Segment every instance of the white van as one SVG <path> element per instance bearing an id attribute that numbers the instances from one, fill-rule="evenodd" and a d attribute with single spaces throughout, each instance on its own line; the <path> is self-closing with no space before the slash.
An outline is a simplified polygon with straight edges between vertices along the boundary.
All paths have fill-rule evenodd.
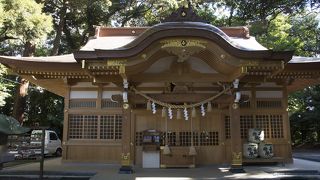
<path id="1" fill-rule="evenodd" d="M 47 155 L 52 155 L 61 156 L 62 154 L 61 140 L 60 140 L 55 132 L 51 130 L 45 130 L 45 145 L 44 154 Z M 30 145 L 33 146 L 41 146 L 41 144 L 42 130 L 34 130 L 31 132 Z M 35 154 L 41 154 L 41 149 L 38 148 L 34 150 L 35 152 Z"/>

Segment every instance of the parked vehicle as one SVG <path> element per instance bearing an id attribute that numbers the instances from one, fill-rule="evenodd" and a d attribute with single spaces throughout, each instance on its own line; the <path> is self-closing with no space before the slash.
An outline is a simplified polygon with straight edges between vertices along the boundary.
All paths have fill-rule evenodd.
<path id="1" fill-rule="evenodd" d="M 61 156 L 62 154 L 61 140 L 60 140 L 55 131 L 50 130 L 45 130 L 45 141 L 44 154 L 47 155 L 52 155 Z M 41 147 L 42 130 L 33 130 L 31 133 L 30 145 L 32 146 Z M 41 154 L 41 148 L 38 148 L 34 149 L 35 154 L 37 155 Z"/>

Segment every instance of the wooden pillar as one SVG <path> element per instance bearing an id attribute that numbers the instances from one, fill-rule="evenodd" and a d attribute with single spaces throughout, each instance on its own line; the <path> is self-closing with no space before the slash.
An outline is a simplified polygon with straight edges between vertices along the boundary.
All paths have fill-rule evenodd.
<path id="1" fill-rule="evenodd" d="M 287 148 L 286 163 L 293 163 L 292 150 L 291 134 L 290 123 L 288 111 L 288 94 L 286 84 L 283 88 L 283 95 L 282 102 L 284 111 L 283 116 L 283 123 L 284 137 L 287 141 L 288 143 Z"/>
<path id="2" fill-rule="evenodd" d="M 230 123 L 231 143 L 231 155 L 232 159 L 230 171 L 232 172 L 236 172 L 243 171 L 242 166 L 242 145 L 240 129 L 240 110 L 239 103 L 233 103 L 229 105 Z"/>
<path id="3" fill-rule="evenodd" d="M 128 94 L 129 84 L 127 80 L 127 77 L 125 73 L 125 67 L 126 66 L 122 65 L 119 68 L 119 73 L 123 79 L 123 111 L 122 132 L 122 143 L 121 164 L 121 168 L 119 169 L 119 173 L 128 174 L 133 174 L 131 156 L 132 158 L 131 149 L 131 107 L 128 102 Z"/>
<path id="4" fill-rule="evenodd" d="M 67 160 L 68 159 L 67 155 L 68 153 L 68 144 L 67 146 L 68 139 L 68 135 L 69 117 L 69 107 L 70 93 L 71 89 L 69 85 L 67 85 L 67 92 L 64 98 L 64 114 L 63 131 L 62 148 L 62 158 L 63 160 Z"/>
<path id="5" fill-rule="evenodd" d="M 133 173 L 132 166 L 131 156 L 132 156 L 130 152 L 131 152 L 131 107 L 127 105 L 129 104 L 124 104 L 123 111 L 122 131 L 122 143 L 121 162 L 121 167 L 118 173 L 129 174 Z"/>

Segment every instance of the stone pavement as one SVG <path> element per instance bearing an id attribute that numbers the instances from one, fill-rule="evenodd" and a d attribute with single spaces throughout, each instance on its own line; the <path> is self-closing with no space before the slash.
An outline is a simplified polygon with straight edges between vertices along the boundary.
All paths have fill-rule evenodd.
<path id="1" fill-rule="evenodd" d="M 77 174 L 83 173 L 96 174 L 90 179 L 97 180 L 101 179 L 124 180 L 128 179 L 144 180 L 148 180 L 152 179 L 159 180 L 163 179 L 174 180 L 216 179 L 272 179 L 295 178 L 313 178 L 311 179 L 320 178 L 320 163 L 312 161 L 300 159 L 294 159 L 294 164 L 287 164 L 284 166 L 279 165 L 263 166 L 244 166 L 246 173 L 233 174 L 229 172 L 227 166 L 219 165 L 206 166 L 189 169 L 143 169 L 139 167 L 134 167 L 135 173 L 133 174 L 118 174 L 119 165 L 114 165 L 98 163 L 62 163 L 60 158 L 46 160 L 44 165 L 45 171 L 54 174 L 54 172 L 65 172 Z M 12 173 L 31 171 L 35 172 L 39 170 L 39 163 L 31 163 L 22 165 L 5 168 L 0 174 L 13 172 Z"/>
<path id="2" fill-rule="evenodd" d="M 320 162 L 320 148 L 319 150 L 315 151 L 317 150 L 308 151 L 304 150 L 305 151 L 296 151 L 293 153 L 293 157 L 296 158 L 308 160 L 313 161 Z"/>

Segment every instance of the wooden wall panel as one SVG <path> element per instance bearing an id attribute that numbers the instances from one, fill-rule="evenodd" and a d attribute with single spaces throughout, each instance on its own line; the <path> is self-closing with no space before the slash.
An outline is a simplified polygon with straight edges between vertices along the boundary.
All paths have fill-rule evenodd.
<path id="1" fill-rule="evenodd" d="M 225 144 L 225 163 L 230 163 L 232 159 L 231 146 L 229 142 L 226 146 Z"/>
<path id="2" fill-rule="evenodd" d="M 95 162 L 114 163 L 120 163 L 121 145 L 108 146 L 98 145 L 100 146 L 86 145 L 69 145 L 68 148 L 68 152 L 66 161 L 79 162 Z"/>
<path id="3" fill-rule="evenodd" d="M 139 166 L 142 166 L 142 146 L 136 146 L 135 159 L 135 164 Z"/>
<path id="4" fill-rule="evenodd" d="M 218 164 L 225 163 L 225 156 L 224 147 L 221 145 L 217 146 L 205 146 L 197 147 L 197 151 L 196 162 L 197 165 L 214 164 Z"/>

